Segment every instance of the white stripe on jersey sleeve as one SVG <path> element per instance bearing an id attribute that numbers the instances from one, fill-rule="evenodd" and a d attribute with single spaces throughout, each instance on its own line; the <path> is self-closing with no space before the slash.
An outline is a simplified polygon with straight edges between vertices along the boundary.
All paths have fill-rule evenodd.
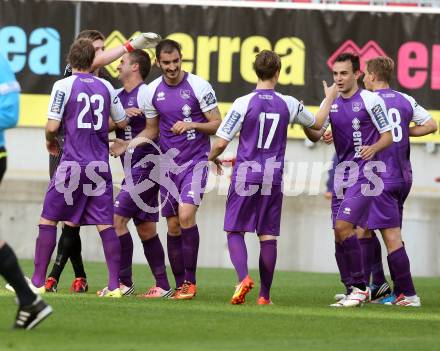
<path id="1" fill-rule="evenodd" d="M 157 88 L 162 81 L 162 75 L 146 86 L 147 87 L 142 86 L 142 98 L 139 93 L 138 96 L 139 108 L 143 111 L 146 118 L 153 118 L 157 117 L 159 113 L 156 109 L 153 104 L 153 99 L 156 93 Z"/>
<path id="2" fill-rule="evenodd" d="M 78 76 L 71 76 L 66 78 L 56 81 L 53 86 L 49 102 L 48 111 L 47 115 L 48 119 L 52 119 L 60 121 L 62 120 L 65 106 L 70 97 L 71 92 L 73 83 Z"/>
<path id="3" fill-rule="evenodd" d="M 125 111 L 121 103 L 117 92 L 113 87 L 111 83 L 104 79 L 100 78 L 98 78 L 106 87 L 110 95 L 110 116 L 115 123 L 119 123 L 125 120 L 126 118 Z"/>
<path id="4" fill-rule="evenodd" d="M 360 94 L 363 101 L 366 109 L 379 133 L 384 133 L 391 130 L 392 126 L 389 120 L 385 103 L 383 99 L 377 94 L 366 90 L 362 90 Z"/>
<path id="5" fill-rule="evenodd" d="M 296 123 L 294 124 L 299 124 L 305 127 L 310 127 L 314 125 L 316 120 L 314 115 L 310 111 L 306 109 L 304 105 L 295 98 L 291 96 L 283 95 L 277 92 L 276 91 L 276 95 L 285 101 L 288 107 L 290 117 L 289 122 L 291 124 Z"/>
<path id="6" fill-rule="evenodd" d="M 405 99 L 409 101 L 413 109 L 413 113 L 412 120 L 417 125 L 423 125 L 429 120 L 432 118 L 431 114 L 424 108 L 417 103 L 414 98 L 404 93 L 399 92 L 395 92 L 401 95 L 405 98 Z"/>
<path id="7" fill-rule="evenodd" d="M 206 112 L 211 110 L 217 107 L 217 101 L 215 93 L 210 83 L 203 79 L 193 74 L 188 73 L 187 79 L 192 88 L 199 103 L 200 108 L 202 112 Z"/>
<path id="8" fill-rule="evenodd" d="M 248 106 L 251 99 L 257 93 L 253 92 L 245 96 L 243 96 L 235 100 L 222 122 L 216 133 L 217 136 L 221 138 L 226 140 L 231 141 L 237 133 L 241 130 L 243 122 L 248 110 Z"/>
<path id="9" fill-rule="evenodd" d="M 145 115 L 145 109 L 148 102 L 147 98 L 148 94 L 148 88 L 147 84 L 144 83 L 139 86 L 139 87 L 137 95 L 137 101 L 138 107 Z"/>

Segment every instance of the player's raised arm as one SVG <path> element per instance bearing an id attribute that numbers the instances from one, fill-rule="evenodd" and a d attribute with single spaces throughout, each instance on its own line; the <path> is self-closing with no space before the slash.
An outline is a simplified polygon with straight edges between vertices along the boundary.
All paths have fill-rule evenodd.
<path id="1" fill-rule="evenodd" d="M 93 62 L 92 71 L 93 71 L 100 67 L 107 65 L 121 57 L 121 56 L 127 52 L 130 52 L 136 49 L 143 49 L 154 48 L 161 39 L 161 36 L 155 33 L 147 32 L 149 33 L 141 33 L 140 35 L 124 44 L 114 48 L 103 51 L 102 54 L 96 56 Z"/>
<path id="2" fill-rule="evenodd" d="M 336 84 L 334 83 L 329 87 L 325 81 L 323 81 L 323 86 L 325 97 L 318 111 L 315 116 L 315 123 L 311 128 L 319 131 L 323 128 L 327 121 L 333 101 L 337 98 L 338 92 Z"/>

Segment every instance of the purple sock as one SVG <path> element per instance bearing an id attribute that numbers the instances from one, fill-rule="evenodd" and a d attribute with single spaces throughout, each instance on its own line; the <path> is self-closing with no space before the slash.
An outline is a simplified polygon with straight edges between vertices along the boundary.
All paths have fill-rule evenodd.
<path id="1" fill-rule="evenodd" d="M 248 259 L 247 250 L 244 238 L 244 233 L 234 233 L 236 232 L 227 234 L 228 249 L 231 261 L 237 273 L 239 283 L 248 275 L 248 271 L 247 260 Z"/>
<path id="2" fill-rule="evenodd" d="M 113 227 L 109 227 L 99 233 L 101 237 L 105 256 L 109 274 L 108 277 L 108 289 L 113 290 L 119 287 L 119 272 L 121 257 L 121 247 L 119 239 Z"/>
<path id="3" fill-rule="evenodd" d="M 52 225 L 47 225 L 39 224 L 39 234 L 36 241 L 34 264 L 34 272 L 31 280 L 34 286 L 38 287 L 42 287 L 45 283 L 47 268 L 56 245 L 56 237 L 57 227 Z"/>
<path id="4" fill-rule="evenodd" d="M 156 282 L 156 286 L 157 286 L 165 290 L 169 290 L 170 286 L 168 281 L 165 263 L 165 257 L 163 247 L 160 240 L 158 234 L 152 238 L 148 240 L 142 241 L 143 246 L 144 250 L 144 254 L 148 262 L 153 275 L 154 275 Z"/>
<path id="5" fill-rule="evenodd" d="M 176 287 L 182 287 L 185 277 L 185 271 L 183 259 L 182 236 L 171 236 L 169 233 L 167 236 L 167 246 L 168 256 L 170 264 L 174 277 L 175 277 Z"/>
<path id="6" fill-rule="evenodd" d="M 361 247 L 362 257 L 364 269 L 364 280 L 365 280 L 368 285 L 369 283 L 372 269 L 372 264 L 375 256 L 373 244 L 374 244 L 373 240 L 375 240 L 372 238 L 361 238 L 363 239 L 359 239 L 359 242 Z"/>
<path id="7" fill-rule="evenodd" d="M 395 285 L 398 287 L 399 293 L 402 293 L 406 296 L 412 296 L 416 295 L 416 292 L 413 283 L 410 270 L 410 262 L 404 246 L 388 255 L 388 261 L 390 266 L 393 272 Z"/>
<path id="8" fill-rule="evenodd" d="M 341 281 L 344 285 L 346 289 L 346 293 L 349 294 L 350 292 L 350 287 L 352 286 L 353 282 L 352 283 L 349 267 L 348 259 L 344 252 L 344 251 L 343 247 L 341 243 L 336 243 L 335 241 L 335 256 L 338 268 L 340 273 Z"/>
<path id="9" fill-rule="evenodd" d="M 379 240 L 375 234 L 373 233 L 372 241 L 372 245 L 373 257 L 371 266 L 372 278 L 372 282 L 374 285 L 379 286 L 383 284 L 386 280 L 384 273 L 382 261 L 381 245 Z"/>
<path id="10" fill-rule="evenodd" d="M 397 296 L 398 296 L 403 292 L 401 292 L 395 279 L 395 274 L 393 270 L 393 266 L 391 262 L 390 261 L 390 257 L 388 254 L 387 259 L 388 265 L 390 273 L 391 280 L 393 281 L 393 293 Z"/>
<path id="11" fill-rule="evenodd" d="M 341 244 L 343 248 L 349 264 L 350 275 L 352 280 L 352 284 L 355 286 L 359 285 L 362 286 L 366 284 L 364 280 L 364 273 L 362 261 L 362 257 L 360 244 L 356 234 L 354 234 L 344 240 Z"/>
<path id="12" fill-rule="evenodd" d="M 119 278 L 121 283 L 129 287 L 133 286 L 132 275 L 132 269 L 133 247 L 132 235 L 128 232 L 119 237 L 121 249 L 120 267 L 119 274 Z"/>
<path id="13" fill-rule="evenodd" d="M 183 247 L 183 258 L 185 270 L 185 281 L 188 281 L 194 284 L 196 283 L 196 273 L 197 263 L 199 244 L 199 233 L 197 225 L 192 226 L 194 227 L 186 228 L 181 228 L 181 232 Z"/>
<path id="14" fill-rule="evenodd" d="M 277 256 L 277 240 L 268 240 L 266 241 L 261 241 L 260 244 L 259 270 L 260 274 L 261 286 L 259 294 L 260 297 L 264 297 L 266 299 L 270 299 L 270 290 L 274 274 Z"/>

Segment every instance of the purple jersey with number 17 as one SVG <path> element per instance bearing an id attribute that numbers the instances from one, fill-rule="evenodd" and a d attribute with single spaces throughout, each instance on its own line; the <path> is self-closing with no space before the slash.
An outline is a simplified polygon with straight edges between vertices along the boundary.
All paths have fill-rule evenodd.
<path id="1" fill-rule="evenodd" d="M 258 232 L 256 234 L 279 235 L 283 194 L 281 187 L 287 136 L 287 130 L 290 123 L 297 123 L 307 127 L 314 126 L 315 118 L 299 101 L 292 97 L 283 95 L 271 90 L 254 90 L 251 94 L 239 98 L 235 101 L 216 133 L 219 137 L 229 141 L 240 131 L 236 161 L 227 200 L 224 226 L 224 230 L 228 232 Z"/>
<path id="2" fill-rule="evenodd" d="M 230 141 L 240 131 L 239 144 L 232 179 L 257 183 L 281 184 L 283 172 L 288 127 L 290 123 L 297 123 L 310 128 L 315 122 L 315 117 L 295 98 L 283 95 L 273 90 L 254 90 L 251 94 L 239 98 L 235 101 L 222 123 L 217 132 L 217 136 Z"/>

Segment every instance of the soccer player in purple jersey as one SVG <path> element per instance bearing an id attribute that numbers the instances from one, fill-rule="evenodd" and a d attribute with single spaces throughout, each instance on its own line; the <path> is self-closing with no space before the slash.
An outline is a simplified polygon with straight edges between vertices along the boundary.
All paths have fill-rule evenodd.
<path id="1" fill-rule="evenodd" d="M 119 277 L 121 292 L 125 295 L 130 295 L 134 290 L 134 285 L 132 281 L 132 268 L 133 242 L 127 226 L 128 222 L 133 219 L 144 249 L 144 253 L 156 281 L 155 287 L 150 288 L 142 297 L 153 298 L 169 297 L 173 291 L 170 287 L 166 272 L 164 251 L 156 229 L 156 223 L 159 219 L 158 206 L 159 185 L 155 183 L 148 184 L 149 175 L 153 167 L 148 164 L 144 167 L 137 165 L 145 155 L 153 154 L 158 155 L 158 150 L 152 145 L 146 144 L 135 148 L 129 159 L 127 153 L 120 156 L 125 172 L 125 177 L 131 179 L 125 179 L 121 190 L 114 203 L 114 226 L 121 245 L 121 264 Z M 150 71 L 151 65 L 149 54 L 142 50 L 136 50 L 123 56 L 118 67 L 119 75 L 118 79 L 122 82 L 123 86 L 118 92 L 119 99 L 126 110 L 127 116 L 134 116 L 129 118 L 127 126 L 123 129 L 116 128 L 115 132 L 117 138 L 130 141 L 146 128 L 146 118 L 143 112 L 145 107 L 147 94 L 145 81 Z M 140 200 L 148 206 L 147 211 L 140 207 L 132 197 L 129 188 L 140 184 L 147 181 L 148 187 L 142 186 L 143 191 L 139 194 Z"/>
<path id="2" fill-rule="evenodd" d="M 55 82 L 50 99 L 46 129 L 46 146 L 50 153 L 57 154 L 59 147 L 56 138 L 61 121 L 63 121 L 65 134 L 64 152 L 56 174 L 50 182 L 45 198 L 39 225 L 39 233 L 36 243 L 34 263 L 35 267 L 31 283 L 41 293 L 45 292 L 44 286 L 47 267 L 56 244 L 56 224 L 61 220 L 73 227 L 83 225 L 96 225 L 102 240 L 109 273 L 108 291 L 101 295 L 107 297 L 121 297 L 119 285 L 120 245 L 119 240 L 113 228 L 113 194 L 112 179 L 108 161 L 108 132 L 109 128 L 108 115 L 122 129 L 126 123 L 125 113 L 117 95 L 110 83 L 94 76 L 90 72 L 96 52 L 90 39 L 79 39 L 72 44 L 68 58 L 73 70 L 72 76 Z"/>
<path id="3" fill-rule="evenodd" d="M 154 140 L 160 132 L 161 165 L 160 190 L 163 216 L 167 218 L 168 231 L 167 244 L 169 261 L 176 281 L 175 299 L 192 299 L 196 294 L 196 272 L 199 243 L 199 233 L 196 221 L 196 213 L 202 198 L 207 179 L 207 159 L 210 148 L 209 135 L 214 134 L 221 123 L 221 119 L 214 90 L 208 82 L 197 76 L 181 70 L 182 58 L 180 43 L 168 39 L 160 42 L 156 48 L 157 65 L 163 74 L 147 86 L 147 103 L 145 113 L 147 120 L 146 129 L 137 136 Z M 112 146 L 113 155 L 118 156 L 126 150 L 129 142 L 118 139 Z"/>
<path id="4" fill-rule="evenodd" d="M 340 93 L 339 97 L 333 102 L 328 121 L 332 128 L 333 138 L 339 164 L 336 169 L 335 182 L 331 206 L 335 241 L 335 254 L 342 281 L 347 288 L 347 296 L 330 306 L 337 307 L 349 307 L 358 306 L 369 300 L 370 290 L 365 281 L 360 244 L 356 234 L 356 227 L 366 228 L 369 210 L 374 195 L 380 192 L 380 178 L 372 169 L 380 166 L 376 163 L 369 164 L 369 160 L 376 160 L 376 154 L 392 144 L 391 125 L 387 116 L 384 101 L 378 95 L 358 87 L 357 80 L 361 74 L 359 57 L 350 53 L 343 53 L 336 58 L 332 68 L 334 81 Z M 324 133 L 327 126 L 320 131 L 305 129 L 307 136 L 313 141 L 318 141 Z"/>
<path id="5" fill-rule="evenodd" d="M 259 262 L 261 286 L 257 303 L 261 305 L 271 304 L 270 293 L 277 258 L 277 237 L 279 236 L 282 204 L 282 179 L 288 127 L 290 123 L 297 123 L 320 131 L 330 111 L 331 104 L 337 95 L 336 84 L 329 88 L 324 84 L 326 98 L 316 117 L 311 113 L 294 97 L 282 95 L 274 90 L 280 74 L 281 64 L 279 56 L 273 51 L 264 50 L 256 56 L 254 67 L 258 80 L 256 88 L 253 92 L 235 100 L 217 132 L 218 139 L 212 149 L 208 159 L 219 165 L 218 157 L 237 133 L 240 132 L 238 149 L 227 200 L 224 227 L 227 234 L 228 247 L 231 260 L 237 273 L 238 283 L 231 300 L 231 304 L 243 304 L 247 293 L 251 290 L 254 284 L 248 273 L 247 258 L 247 250 L 244 238 L 245 232 L 257 232 L 260 242 L 260 257 Z"/>
<path id="6" fill-rule="evenodd" d="M 369 212 L 368 225 L 369 230 L 380 229 L 388 254 L 387 260 L 394 285 L 394 295 L 382 299 L 382 303 L 418 307 L 422 305 L 416 293 L 411 276 L 409 259 L 404 246 L 401 233 L 403 206 L 412 185 L 412 171 L 410 159 L 410 136 L 423 136 L 437 131 L 437 125 L 429 113 L 410 96 L 391 89 L 390 84 L 394 70 L 394 63 L 392 59 L 387 57 L 377 57 L 366 62 L 364 82 L 366 88 L 377 93 L 385 102 L 392 129 L 393 144 L 378 154 L 378 159 L 386 164 L 386 172 L 382 174 L 384 189 L 380 196 L 375 197 Z M 361 237 L 360 241 L 362 246 L 366 278 L 368 282 L 373 269 L 372 299 L 378 299 L 385 292 L 389 292 L 389 288 L 383 273 L 380 243 L 377 237 L 367 230 Z M 413 122 L 415 126 L 409 126 Z"/>
<path id="7" fill-rule="evenodd" d="M 53 267 L 45 283 L 46 292 L 56 292 L 58 283 L 62 272 L 67 261 L 70 257 L 75 276 L 70 289 L 72 292 L 81 293 L 88 291 L 88 285 L 81 255 L 81 250 L 80 227 L 71 227 L 64 223 L 58 243 L 57 254 Z M 95 50 L 95 58 L 92 67 L 95 76 L 102 76 L 102 67 L 121 57 L 125 53 L 130 50 L 154 47 L 160 38 L 159 34 L 151 33 L 142 33 L 131 41 L 111 49 L 105 50 L 105 36 L 100 32 L 96 30 L 83 30 L 78 35 L 76 39 L 91 39 Z M 59 146 L 59 153 L 55 156 L 49 154 L 49 168 L 50 178 L 52 178 L 59 164 L 63 154 L 64 136 L 63 125 L 61 124 L 57 138 Z M 72 75 L 72 67 L 68 64 L 65 69 L 64 78 L 68 77 Z"/>

